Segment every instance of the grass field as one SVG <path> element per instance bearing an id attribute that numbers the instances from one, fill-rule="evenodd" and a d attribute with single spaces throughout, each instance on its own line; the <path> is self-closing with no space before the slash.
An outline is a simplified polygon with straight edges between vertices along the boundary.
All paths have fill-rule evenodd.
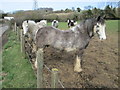
<path id="1" fill-rule="evenodd" d="M 15 39 L 17 38 L 14 32 L 12 31 L 7 32 L 9 33 L 9 40 L 6 44 L 3 49 L 4 50 L 3 53 L 3 67 L 2 69 L 4 74 L 7 74 L 3 77 L 3 81 L 4 80 L 2 85 L 4 85 L 1 87 L 6 88 L 18 88 L 22 87 L 25 88 L 25 87 L 27 88 L 36 87 L 36 78 L 30 64 L 28 60 L 23 57 L 24 56 L 20 51 L 20 43 Z"/>
<path id="2" fill-rule="evenodd" d="M 106 30 L 112 32 L 110 31 L 114 32 L 117 32 L 119 30 L 118 27 L 118 22 L 120 22 L 120 20 L 110 20 L 106 21 Z"/>
<path id="3" fill-rule="evenodd" d="M 4 82 L 3 80 L 3 88 L 27 88 L 36 87 L 37 82 L 36 79 L 36 78 L 33 71 L 32 70 L 31 65 L 28 60 L 23 57 L 24 56 L 20 51 L 20 42 L 16 40 L 16 34 L 11 31 L 7 32 L 9 33 L 9 40 L 5 45 L 3 48 L 3 73 L 7 74 L 3 77 Z M 106 21 L 106 26 L 108 33 L 109 31 L 112 32 L 117 32 L 118 30 L 118 20 L 113 20 L 115 21 L 110 20 L 108 21 Z M 60 22 L 59 24 L 59 28 L 62 29 L 68 29 L 67 27 L 67 23 L 65 22 Z M 52 23 L 48 23 L 49 27 L 51 24 Z"/>
<path id="4" fill-rule="evenodd" d="M 65 30 L 69 29 L 67 25 L 67 22 L 59 22 L 59 24 L 58 28 L 64 30 Z M 51 22 L 48 22 L 48 26 L 51 26 Z M 80 22 L 81 21 L 78 21 L 78 25 Z"/>
<path id="5" fill-rule="evenodd" d="M 120 22 L 119 20 L 110 20 L 106 21 L 106 30 L 109 31 L 114 31 L 112 32 L 116 31 L 114 32 L 118 31 L 118 22 Z M 65 29 L 63 30 L 69 29 L 67 26 L 67 22 L 59 22 L 59 27 L 57 28 L 61 29 Z M 48 22 L 48 26 L 51 26 L 51 22 Z M 80 22 L 81 21 L 78 21 L 78 25 Z"/>

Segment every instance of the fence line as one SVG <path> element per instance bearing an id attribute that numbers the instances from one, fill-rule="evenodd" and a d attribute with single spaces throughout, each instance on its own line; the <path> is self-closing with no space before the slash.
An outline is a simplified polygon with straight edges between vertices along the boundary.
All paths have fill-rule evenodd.
<path id="1" fill-rule="evenodd" d="M 27 46 L 28 44 L 30 48 L 33 48 L 31 44 L 27 41 L 26 40 Z"/>
<path id="2" fill-rule="evenodd" d="M 60 80 L 58 78 L 58 81 L 62 87 L 63 88 L 65 88 Z"/>
<path id="3" fill-rule="evenodd" d="M 16 26 L 16 21 L 14 24 L 14 30 L 13 28 L 14 32 L 16 32 L 17 27 Z"/>
<path id="4" fill-rule="evenodd" d="M 45 65 L 43 61 L 43 49 L 39 49 L 36 54 L 37 66 L 37 76 L 36 74 L 37 78 L 37 88 L 43 88 L 43 65 L 44 65 L 46 69 L 50 72 L 51 72 L 51 77 L 52 75 L 51 82 L 51 87 L 53 88 L 57 88 L 59 82 L 59 84 L 60 84 L 63 89 L 64 87 L 62 83 L 58 78 L 58 70 L 57 72 L 53 70 L 55 69 L 50 70 L 50 68 Z M 32 62 L 31 61 L 31 57 L 30 59 L 29 52 L 28 54 L 25 50 L 25 38 L 23 34 L 23 30 L 19 30 L 22 32 L 17 34 L 22 34 L 20 35 L 21 37 L 20 41 L 21 39 L 21 52 L 25 53 L 25 55 L 26 53 L 29 58 L 29 60 L 31 64 L 34 71 L 35 71 L 35 69 Z M 32 50 L 32 45 L 27 41 L 26 41 L 30 47 Z"/>
<path id="5" fill-rule="evenodd" d="M 17 40 L 20 41 L 20 28 L 19 30 L 16 26 L 17 36 Z"/>
<path id="6" fill-rule="evenodd" d="M 43 49 L 39 49 L 37 52 L 36 61 L 37 59 L 37 88 L 43 88 Z"/>
<path id="7" fill-rule="evenodd" d="M 47 67 L 44 63 L 45 68 L 52 73 L 52 71 L 48 68 L 50 67 Z"/>
<path id="8" fill-rule="evenodd" d="M 21 52 L 24 53 L 25 52 L 25 48 L 24 45 L 25 47 L 24 43 L 25 44 L 23 32 L 21 29 L 21 40 L 20 38 L 21 42 Z"/>
<path id="9" fill-rule="evenodd" d="M 51 88 L 57 88 L 58 86 L 58 69 L 54 68 L 52 69 L 51 78 Z"/>
<path id="10" fill-rule="evenodd" d="M 32 62 L 31 63 L 29 55 L 26 51 L 27 56 L 29 59 L 29 61 L 31 65 L 35 75 L 37 77 L 35 70 L 35 69 Z"/>
<path id="11" fill-rule="evenodd" d="M 51 71 L 50 68 L 44 64 L 45 68 L 50 72 L 52 73 L 52 69 Z M 58 79 L 58 81 L 62 88 L 65 88 L 61 81 Z"/>

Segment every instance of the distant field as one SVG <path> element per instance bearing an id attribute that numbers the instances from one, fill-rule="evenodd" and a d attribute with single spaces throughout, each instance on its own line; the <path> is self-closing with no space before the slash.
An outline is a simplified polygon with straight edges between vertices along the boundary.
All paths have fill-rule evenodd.
<path id="1" fill-rule="evenodd" d="M 58 28 L 61 29 L 68 29 L 67 24 L 66 22 L 59 22 L 59 24 Z M 51 22 L 50 23 L 49 21 L 48 26 L 51 26 Z"/>
<path id="2" fill-rule="evenodd" d="M 59 22 L 59 24 L 58 28 L 64 30 L 70 29 L 67 27 L 67 22 Z M 48 26 L 51 26 L 51 22 L 48 22 Z M 80 22 L 81 21 L 78 21 L 78 25 Z"/>
<path id="3" fill-rule="evenodd" d="M 37 84 L 36 78 L 33 71 L 32 70 L 31 65 L 28 60 L 24 58 L 22 53 L 20 51 L 20 41 L 19 43 L 16 39 L 16 35 L 11 30 L 9 33 L 8 40 L 9 40 L 5 45 L 3 48 L 3 64 L 2 62 L 3 67 L 2 70 L 3 68 L 3 73 L 4 73 L 7 75 L 3 77 L 3 88 L 25 88 L 36 87 L 36 82 Z M 109 31 L 112 32 L 117 32 L 118 30 L 118 20 L 109 20 L 107 21 L 106 22 L 106 31 L 109 32 Z M 67 22 L 59 22 L 59 27 L 57 28 L 64 29 L 68 29 L 67 24 Z M 51 24 L 49 21 L 48 25 L 50 26 Z"/>
<path id="4" fill-rule="evenodd" d="M 107 31 L 111 31 L 115 32 L 118 31 L 118 22 L 120 22 L 120 20 L 110 20 L 106 21 L 106 29 Z"/>
<path id="5" fill-rule="evenodd" d="M 106 30 L 109 31 L 118 31 L 118 21 L 120 22 L 120 20 L 108 20 L 106 22 Z M 67 24 L 67 22 L 59 22 L 59 27 L 57 28 L 65 30 L 68 29 Z M 48 26 L 51 26 L 51 22 L 48 22 Z M 78 25 L 80 22 L 81 21 L 78 21 Z"/>

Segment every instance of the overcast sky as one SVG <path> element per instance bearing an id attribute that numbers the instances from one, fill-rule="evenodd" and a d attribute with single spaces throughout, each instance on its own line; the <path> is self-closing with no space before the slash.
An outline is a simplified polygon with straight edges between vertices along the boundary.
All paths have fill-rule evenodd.
<path id="1" fill-rule="evenodd" d="M 106 5 L 111 3 L 109 2 L 117 2 L 120 0 L 35 0 L 39 3 L 36 4 L 38 4 L 38 8 L 41 7 L 50 7 L 54 9 L 55 10 L 59 10 L 69 8 L 71 9 L 73 6 L 76 10 L 77 7 L 81 7 L 79 8 L 84 9 L 85 6 L 89 6 L 90 5 L 94 7 L 100 8 L 104 8 L 105 6 Z M 1 1 L 0 2 L 0 9 L 1 9 L 5 12 L 11 12 L 19 10 L 32 10 L 33 8 L 33 4 L 34 0 L 3 0 Z M 111 4 L 114 6 L 116 6 L 116 3 Z"/>

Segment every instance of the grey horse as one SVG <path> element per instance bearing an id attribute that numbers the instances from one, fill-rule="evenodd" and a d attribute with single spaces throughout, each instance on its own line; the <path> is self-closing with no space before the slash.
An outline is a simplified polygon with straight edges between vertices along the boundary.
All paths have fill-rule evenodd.
<path id="1" fill-rule="evenodd" d="M 81 57 L 85 48 L 87 47 L 91 39 L 94 35 L 96 32 L 98 35 L 100 40 L 106 39 L 105 28 L 106 24 L 105 26 L 105 21 L 103 17 L 99 16 L 97 18 L 93 18 L 82 21 L 81 23 L 72 28 L 68 30 L 60 30 L 56 28 L 49 26 L 44 27 L 40 28 L 36 34 L 36 42 L 37 50 L 41 48 L 45 48 L 47 46 L 51 46 L 60 50 L 64 50 L 68 52 L 73 51 L 77 51 L 77 53 L 75 61 L 74 71 L 77 72 L 81 72 L 82 70 L 81 64 L 82 60 L 81 62 Z M 36 61 L 37 63 L 37 60 Z"/>

